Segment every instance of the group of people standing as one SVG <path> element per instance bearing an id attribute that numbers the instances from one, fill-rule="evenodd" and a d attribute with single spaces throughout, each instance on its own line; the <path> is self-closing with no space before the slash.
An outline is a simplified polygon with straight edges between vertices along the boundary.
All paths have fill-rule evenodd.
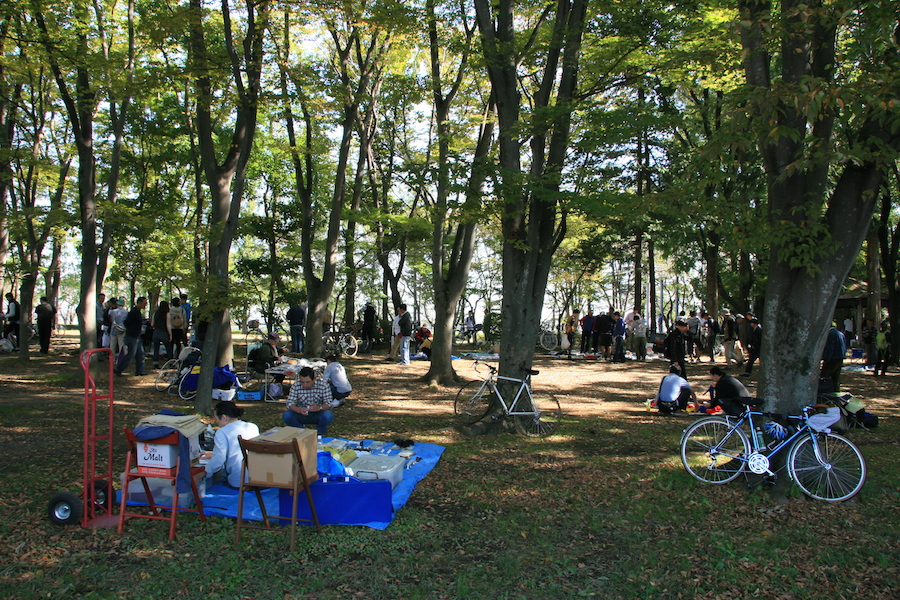
<path id="1" fill-rule="evenodd" d="M 40 343 L 40 352 L 44 354 L 48 353 L 57 313 L 56 308 L 51 304 L 46 296 L 42 296 L 35 310 L 36 321 Z M 12 292 L 8 292 L 4 295 L 7 302 L 7 310 L 0 316 L 0 320 L 3 324 L 2 335 L 3 339 L 7 340 L 14 350 L 18 349 L 18 336 L 21 325 L 21 306 Z"/>
<path id="2" fill-rule="evenodd" d="M 575 346 L 575 332 L 581 330 L 580 352 L 597 354 L 599 358 L 613 362 L 623 362 L 626 357 L 626 343 L 634 353 L 637 360 L 646 360 L 646 354 L 648 325 L 637 311 L 623 317 L 620 312 L 610 308 L 608 312 L 595 315 L 590 308 L 583 317 L 577 308 L 567 320 L 565 326 L 569 353 Z"/>
<path id="3" fill-rule="evenodd" d="M 116 362 L 114 369 L 117 375 L 122 375 L 131 364 L 135 362 L 135 376 L 145 375 L 145 344 L 152 345 L 153 367 L 158 369 L 161 357 L 160 348 L 164 349 L 166 358 L 178 356 L 182 348 L 187 345 L 192 316 L 192 308 L 185 293 L 174 297 L 169 301 L 162 300 L 149 319 L 144 315 L 149 301 L 145 296 L 138 297 L 131 309 L 127 309 L 125 299 L 114 297 L 107 299 L 105 294 L 99 293 L 97 302 L 96 315 L 98 327 L 98 348 L 109 347 Z"/>

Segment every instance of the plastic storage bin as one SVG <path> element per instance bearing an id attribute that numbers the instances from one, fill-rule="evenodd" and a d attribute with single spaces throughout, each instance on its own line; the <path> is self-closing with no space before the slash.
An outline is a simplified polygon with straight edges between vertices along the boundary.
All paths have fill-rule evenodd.
<path id="1" fill-rule="evenodd" d="M 387 480 L 391 482 L 392 489 L 403 479 L 403 468 L 406 462 L 404 458 L 396 456 L 372 455 L 361 455 L 347 465 L 347 474 L 354 476 L 361 480 Z"/>
<path id="2" fill-rule="evenodd" d="M 148 477 L 146 479 L 155 503 L 158 505 L 171 506 L 175 488 L 173 480 Z M 140 480 L 132 480 L 129 486 L 127 501 L 139 504 L 149 504 L 144 488 Z M 179 508 L 190 508 L 194 503 L 193 493 L 189 490 L 179 494 L 178 503 Z M 196 482 L 198 493 L 201 499 L 206 495 L 206 480 L 205 473 L 197 476 Z M 124 487 L 124 473 L 120 473 L 120 487 Z"/>

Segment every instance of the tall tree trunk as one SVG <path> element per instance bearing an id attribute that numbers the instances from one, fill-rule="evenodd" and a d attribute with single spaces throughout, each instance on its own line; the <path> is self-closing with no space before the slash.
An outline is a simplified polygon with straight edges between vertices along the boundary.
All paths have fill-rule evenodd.
<path id="1" fill-rule="evenodd" d="M 866 317 L 871 318 L 877 327 L 882 319 L 882 292 L 881 269 L 881 257 L 878 234 L 878 225 L 876 221 L 870 225 L 866 239 L 867 291 L 867 308 Z"/>
<path id="2" fill-rule="evenodd" d="M 832 85 L 836 63 L 838 8 L 815 3 L 810 11 L 797 0 L 780 3 L 779 28 L 772 25 L 770 4 L 754 0 L 739 0 L 744 66 L 749 87 L 755 89 L 756 99 L 767 93 L 766 105 L 751 104 L 760 119 L 760 147 L 767 175 L 768 207 L 767 217 L 772 237 L 763 324 L 762 373 L 757 393 L 766 400 L 766 408 L 779 412 L 795 411 L 815 398 L 820 358 L 840 289 L 868 231 L 881 181 L 880 148 L 900 146 L 897 133 L 883 128 L 888 116 L 898 117 L 896 85 L 883 104 L 892 114 L 872 115 L 845 139 L 856 139 L 859 160 L 833 165 L 819 158 L 831 146 L 837 109 L 818 107 L 819 112 L 811 115 L 794 100 L 803 95 L 802 87 L 813 77 L 826 90 Z M 900 64 L 896 48 L 887 48 L 883 61 L 876 61 L 879 70 L 884 62 Z M 776 47 L 771 32 L 780 37 L 781 56 L 775 61 L 767 49 Z M 828 248 L 815 247 L 810 240 L 828 239 Z M 776 90 L 771 72 L 777 64 L 780 69 Z M 777 135 L 780 130 L 800 133 L 789 136 Z M 859 64 L 862 73 L 867 65 Z"/>
<path id="3" fill-rule="evenodd" d="M 221 2 L 225 36 L 225 49 L 231 60 L 232 80 L 238 105 L 230 144 L 222 164 L 217 162 L 213 120 L 211 104 L 214 100 L 203 20 L 203 9 L 201 0 L 191 0 L 190 47 L 198 92 L 197 115 L 198 146 L 202 166 L 211 198 L 209 264 L 205 290 L 201 297 L 201 307 L 211 318 L 207 334 L 195 405 L 197 412 L 211 415 L 212 379 L 215 365 L 231 364 L 233 356 L 229 310 L 231 297 L 229 266 L 231 245 L 239 222 L 247 165 L 255 136 L 264 52 L 263 37 L 267 26 L 270 7 L 268 0 L 246 3 L 245 37 L 242 45 L 243 55 L 238 55 L 238 48 L 234 43 L 229 0 Z"/>
<path id="4" fill-rule="evenodd" d="M 542 113 L 554 104 L 553 112 L 535 120 L 530 133 L 530 167 L 523 172 L 520 82 L 518 78 L 515 1 L 507 0 L 491 3 L 486 0 L 475 0 L 476 17 L 481 35 L 486 67 L 496 103 L 498 119 L 500 186 L 499 193 L 503 201 L 501 228 L 504 240 L 502 254 L 503 295 L 500 373 L 517 378 L 532 365 L 536 337 L 540 323 L 546 286 L 553 255 L 564 237 L 566 228 L 565 212 L 560 213 L 559 202 L 560 181 L 569 138 L 569 130 L 577 81 L 577 69 L 586 12 L 586 2 L 561 0 L 556 4 L 551 41 L 548 45 L 539 87 L 531 99 L 534 109 Z"/>

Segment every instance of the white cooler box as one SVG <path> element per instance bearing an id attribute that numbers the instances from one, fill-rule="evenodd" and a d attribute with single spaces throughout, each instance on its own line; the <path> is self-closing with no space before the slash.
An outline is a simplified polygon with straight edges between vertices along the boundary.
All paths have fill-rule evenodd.
<path id="1" fill-rule="evenodd" d="M 154 500 L 157 505 L 171 506 L 175 488 L 173 480 L 151 477 L 147 476 L 146 479 Z M 148 504 L 148 499 L 140 479 L 133 479 L 129 485 L 127 501 L 144 504 Z M 194 500 L 191 489 L 184 493 L 179 493 L 178 502 L 179 508 L 189 508 L 193 506 Z M 205 497 L 206 487 L 206 480 L 205 473 L 200 473 L 195 480 L 200 498 Z M 120 473 L 120 488 L 124 486 L 124 473 Z"/>
<path id="2" fill-rule="evenodd" d="M 407 459 L 397 456 L 373 455 L 361 455 L 347 465 L 347 473 L 362 480 L 389 480 L 393 489 L 403 477 L 403 468 Z"/>

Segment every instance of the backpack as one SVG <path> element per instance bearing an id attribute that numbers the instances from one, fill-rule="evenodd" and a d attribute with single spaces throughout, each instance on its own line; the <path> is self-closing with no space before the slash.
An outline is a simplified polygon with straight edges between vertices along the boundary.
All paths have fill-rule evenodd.
<path id="1" fill-rule="evenodd" d="M 858 399 L 849 394 L 819 394 L 819 402 L 829 406 L 838 406 L 841 410 L 841 420 L 839 423 L 844 425 L 843 430 L 839 427 L 831 427 L 839 433 L 845 432 L 851 428 L 860 428 L 867 429 L 876 428 L 878 424 L 878 417 L 870 413 L 866 412 L 863 403 Z"/>
<path id="2" fill-rule="evenodd" d="M 172 327 L 178 329 L 183 328 L 184 324 L 184 320 L 183 313 L 173 313 L 171 317 Z"/>

